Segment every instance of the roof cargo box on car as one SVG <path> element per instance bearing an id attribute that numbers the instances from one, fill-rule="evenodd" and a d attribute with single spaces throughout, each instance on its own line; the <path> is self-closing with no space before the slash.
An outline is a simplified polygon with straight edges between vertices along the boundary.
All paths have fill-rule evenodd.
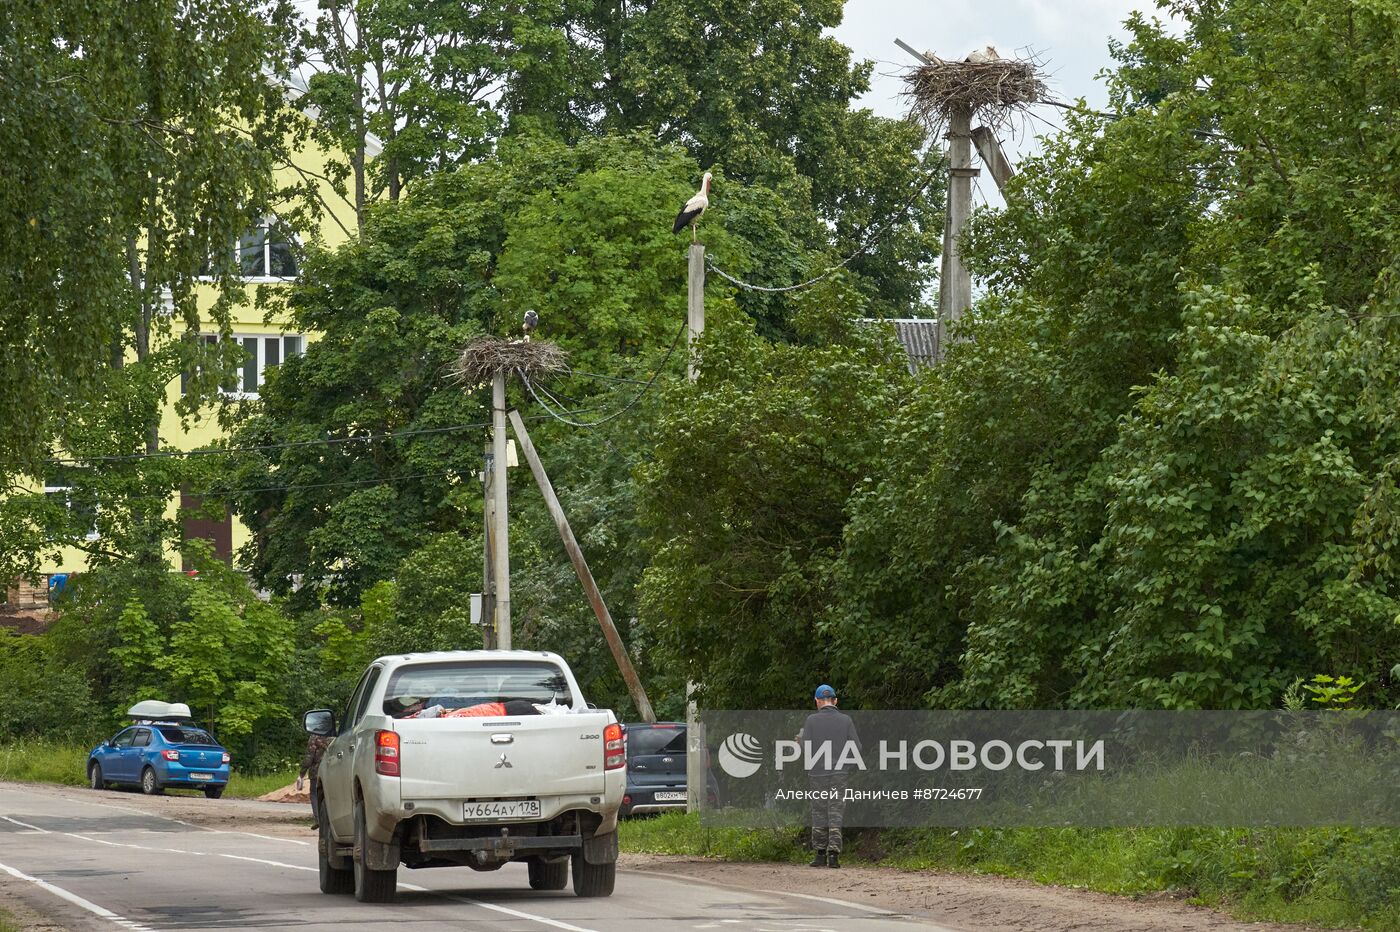
<path id="1" fill-rule="evenodd" d="M 172 722 L 187 721 L 192 719 L 191 711 L 187 704 L 181 703 L 169 703 L 157 700 L 147 700 L 137 703 L 130 708 L 127 714 L 134 719 L 150 721 L 168 721 Z"/>

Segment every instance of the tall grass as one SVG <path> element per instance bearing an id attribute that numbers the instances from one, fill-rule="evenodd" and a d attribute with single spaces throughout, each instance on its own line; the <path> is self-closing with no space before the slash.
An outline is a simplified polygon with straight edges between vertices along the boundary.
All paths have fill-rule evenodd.
<path id="1" fill-rule="evenodd" d="M 87 781 L 86 765 L 90 747 L 69 742 L 42 738 L 34 738 L 7 744 L 0 745 L 0 780 L 22 782 L 37 782 L 67 785 L 85 785 Z"/>
<path id="2" fill-rule="evenodd" d="M 1400 932 L 1400 831 L 1385 829 L 1050 828 L 948 829 L 851 830 L 846 844 L 848 863 L 870 862 L 903 869 L 995 874 L 1127 895 L 1173 891 L 1227 911 L 1241 919 L 1299 922 L 1328 927 L 1349 926 Z M 805 861 L 800 832 L 790 829 L 748 830 L 702 826 L 695 815 L 669 814 L 652 819 L 623 822 L 620 839 L 624 851 L 718 857 L 734 861 Z"/>
<path id="3" fill-rule="evenodd" d="M 50 739 L 37 738 L 0 745 L 0 781 L 43 783 L 73 786 L 81 786 L 87 783 L 87 761 L 91 746 Z M 296 779 L 295 767 L 270 773 L 254 775 L 242 773 L 235 767 L 225 793 L 229 797 L 254 798 L 288 785 Z M 167 792 L 198 794 L 198 790 L 186 791 L 171 790 Z"/>

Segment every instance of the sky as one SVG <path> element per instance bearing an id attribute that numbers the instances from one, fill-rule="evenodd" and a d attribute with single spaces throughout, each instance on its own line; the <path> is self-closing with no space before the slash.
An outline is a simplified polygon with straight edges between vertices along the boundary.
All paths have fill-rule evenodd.
<path id="1" fill-rule="evenodd" d="M 913 63 L 911 56 L 893 44 L 896 37 L 923 51 L 932 51 L 946 58 L 960 58 L 991 43 L 1003 56 L 1024 55 L 1029 48 L 1042 60 L 1052 95 L 1069 103 L 1082 96 L 1093 109 L 1104 106 L 1108 97 L 1097 73 L 1113 64 L 1108 52 L 1109 38 L 1127 39 L 1121 24 L 1135 9 L 1158 16 L 1153 0 L 847 0 L 844 21 L 833 34 L 853 50 L 855 58 L 875 61 L 871 91 L 859 102 L 882 116 L 902 117 L 907 108 L 898 97 L 903 85 L 898 74 Z M 1046 122 L 1031 119 L 1017 138 L 1002 138 L 1011 159 L 1036 150 L 1035 136 L 1056 131 Z M 1000 204 L 994 185 L 983 172 L 974 201 Z M 1042 106 L 1034 111 L 1048 123 L 1061 124 L 1057 110 Z"/>

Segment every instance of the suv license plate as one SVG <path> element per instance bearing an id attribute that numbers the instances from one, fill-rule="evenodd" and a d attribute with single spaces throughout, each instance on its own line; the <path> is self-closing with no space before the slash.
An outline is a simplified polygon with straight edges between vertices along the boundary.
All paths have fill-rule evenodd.
<path id="1" fill-rule="evenodd" d="M 188 775 L 192 780 L 203 781 L 212 780 L 214 775 L 207 773 L 191 773 Z"/>
<path id="2" fill-rule="evenodd" d="M 516 819 L 541 818 L 541 805 L 539 799 L 517 800 L 469 802 L 463 804 L 463 817 L 465 821 L 492 821 L 502 819 Z"/>
<path id="3" fill-rule="evenodd" d="M 656 801 L 660 802 L 675 801 L 685 801 L 687 798 L 687 793 L 683 792 L 656 792 L 654 797 Z"/>

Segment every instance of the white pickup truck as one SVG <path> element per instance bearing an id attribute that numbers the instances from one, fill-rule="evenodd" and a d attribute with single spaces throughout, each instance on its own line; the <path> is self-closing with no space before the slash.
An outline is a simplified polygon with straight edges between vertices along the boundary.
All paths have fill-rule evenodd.
<path id="1" fill-rule="evenodd" d="M 553 653 L 518 651 L 455 651 L 380 657 L 369 665 L 339 719 L 331 709 L 306 712 L 305 727 L 312 734 L 332 738 L 318 768 L 314 799 L 319 831 L 320 889 L 326 893 L 353 893 L 362 903 L 394 900 L 400 863 L 415 868 L 464 865 L 480 871 L 495 870 L 512 861 L 526 861 L 532 889 L 563 890 L 572 867 L 573 889 L 578 896 L 609 896 L 614 888 L 617 852 L 617 817 L 625 786 L 625 751 L 621 726 L 612 712 L 590 708 L 565 660 Z"/>

